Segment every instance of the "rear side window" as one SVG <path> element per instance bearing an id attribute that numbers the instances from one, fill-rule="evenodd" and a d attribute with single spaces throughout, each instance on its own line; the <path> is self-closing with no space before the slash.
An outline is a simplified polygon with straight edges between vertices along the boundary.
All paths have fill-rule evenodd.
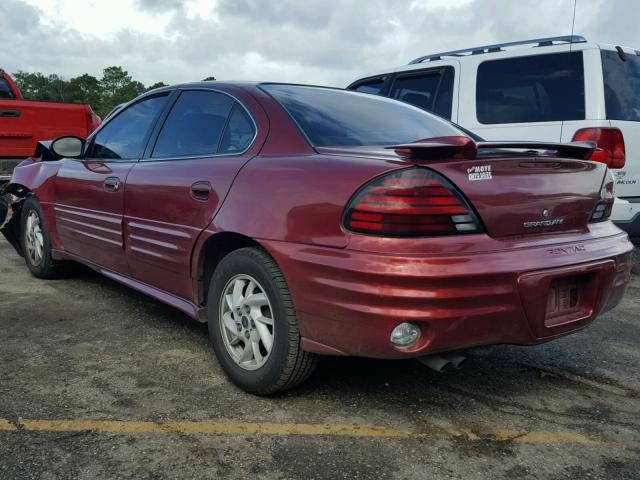
<path id="1" fill-rule="evenodd" d="M 127 108 L 112 119 L 97 133 L 87 155 L 87 158 L 114 159 L 136 159 L 141 156 L 147 134 L 154 121 L 163 108 L 167 100 L 167 95 L 161 95 L 142 100 Z"/>
<path id="2" fill-rule="evenodd" d="M 413 105 L 428 111 L 433 112 L 448 119 L 451 119 L 451 112 L 454 71 L 453 67 L 445 67 L 445 68 L 422 73 L 400 76 L 396 78 L 391 89 L 390 97 Z"/>
<path id="3" fill-rule="evenodd" d="M 203 156 L 217 153 L 219 144 L 229 116 L 235 102 L 231 97 L 220 93 L 209 91 L 183 91 L 168 116 L 159 135 L 152 153 L 153 158 L 162 158 L 192 156 Z"/>
<path id="4" fill-rule="evenodd" d="M 385 77 L 380 77 L 380 78 L 368 80 L 358 84 L 350 89 L 363 93 L 376 94 L 376 95 L 380 94 L 384 86 L 385 82 Z"/>
<path id="5" fill-rule="evenodd" d="M 617 52 L 602 50 L 601 52 L 603 71 L 606 114 L 606 119 L 617 120 L 640 121 L 640 56 L 631 54 L 625 54 L 625 60 L 621 59 Z"/>
<path id="6" fill-rule="evenodd" d="M 478 66 L 477 77 L 476 105 L 478 122 L 486 124 L 541 122 L 585 119 L 584 74 L 582 52 L 561 53 L 485 61 Z"/>
<path id="7" fill-rule="evenodd" d="M 236 102 L 232 110 L 231 116 L 223 133 L 218 153 L 236 153 L 241 152 L 247 149 L 251 143 L 256 133 L 253 122 L 243 107 Z"/>
<path id="8" fill-rule="evenodd" d="M 0 78 L 0 98 L 11 99 L 15 98 L 14 94 L 10 87 L 8 83 L 5 79 Z"/>

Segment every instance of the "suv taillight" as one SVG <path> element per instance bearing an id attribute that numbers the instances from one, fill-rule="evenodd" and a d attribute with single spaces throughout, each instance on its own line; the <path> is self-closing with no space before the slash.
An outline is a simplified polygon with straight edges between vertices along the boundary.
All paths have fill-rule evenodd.
<path id="1" fill-rule="evenodd" d="M 579 130 L 574 134 L 573 141 L 592 141 L 596 142 L 597 146 L 602 151 L 595 151 L 589 159 L 606 164 L 609 168 L 622 168 L 625 164 L 625 146 L 622 132 L 617 128 L 584 128 Z"/>
<path id="2" fill-rule="evenodd" d="M 101 122 L 101 118 L 90 109 L 86 112 L 87 121 L 87 125 L 88 135 L 92 132 L 99 126 Z"/>
<path id="3" fill-rule="evenodd" d="M 595 207 L 590 219 L 590 223 L 593 223 L 605 221 L 609 219 L 614 201 L 614 178 L 611 172 L 607 169 L 601 188 L 599 200 Z"/>
<path id="4" fill-rule="evenodd" d="M 384 236 L 434 236 L 482 232 L 482 228 L 478 219 L 468 203 L 451 183 L 439 174 L 425 168 L 413 167 L 379 177 L 366 184 L 353 198 L 347 208 L 344 219 L 345 228 L 351 231 Z"/>

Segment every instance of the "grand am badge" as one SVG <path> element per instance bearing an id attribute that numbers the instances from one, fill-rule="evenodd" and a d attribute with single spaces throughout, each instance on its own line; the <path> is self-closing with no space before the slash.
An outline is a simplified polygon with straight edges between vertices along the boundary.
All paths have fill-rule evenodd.
<path id="1" fill-rule="evenodd" d="M 555 219 L 544 220 L 532 221 L 526 221 L 523 223 L 523 227 L 526 228 L 549 227 L 560 225 L 564 223 L 564 218 L 557 218 Z"/>
<path id="2" fill-rule="evenodd" d="M 469 181 L 491 180 L 492 178 L 491 165 L 482 165 L 478 166 L 473 166 L 467 169 L 468 177 Z"/>

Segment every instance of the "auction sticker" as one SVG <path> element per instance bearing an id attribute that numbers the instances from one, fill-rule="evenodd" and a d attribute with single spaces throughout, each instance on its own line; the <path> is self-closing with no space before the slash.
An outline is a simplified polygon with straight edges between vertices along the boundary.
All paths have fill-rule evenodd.
<path id="1" fill-rule="evenodd" d="M 469 181 L 492 180 L 491 165 L 480 165 L 478 166 L 473 166 L 467 169 L 468 177 Z"/>

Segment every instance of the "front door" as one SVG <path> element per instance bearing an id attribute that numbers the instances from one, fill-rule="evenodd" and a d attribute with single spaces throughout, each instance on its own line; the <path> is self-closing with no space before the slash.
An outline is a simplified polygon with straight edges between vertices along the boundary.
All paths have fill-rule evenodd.
<path id="1" fill-rule="evenodd" d="M 88 143 L 86 153 L 81 160 L 64 159 L 56 179 L 56 203 L 54 208 L 57 231 L 65 251 L 99 266 L 124 274 L 129 272 L 124 250 L 123 220 L 125 185 L 130 171 L 141 155 L 155 120 L 166 103 L 168 94 L 145 98 L 128 107 L 103 125 Z"/>
<path id="2" fill-rule="evenodd" d="M 193 298 L 190 264 L 194 246 L 199 235 L 210 223 L 226 195 L 238 171 L 259 149 L 254 121 L 245 108 L 234 98 L 224 93 L 210 90 L 183 90 L 167 116 L 160 131 L 155 134 L 144 158 L 134 166 L 128 177 L 125 198 L 125 229 L 127 257 L 133 278 L 183 298 Z"/>

